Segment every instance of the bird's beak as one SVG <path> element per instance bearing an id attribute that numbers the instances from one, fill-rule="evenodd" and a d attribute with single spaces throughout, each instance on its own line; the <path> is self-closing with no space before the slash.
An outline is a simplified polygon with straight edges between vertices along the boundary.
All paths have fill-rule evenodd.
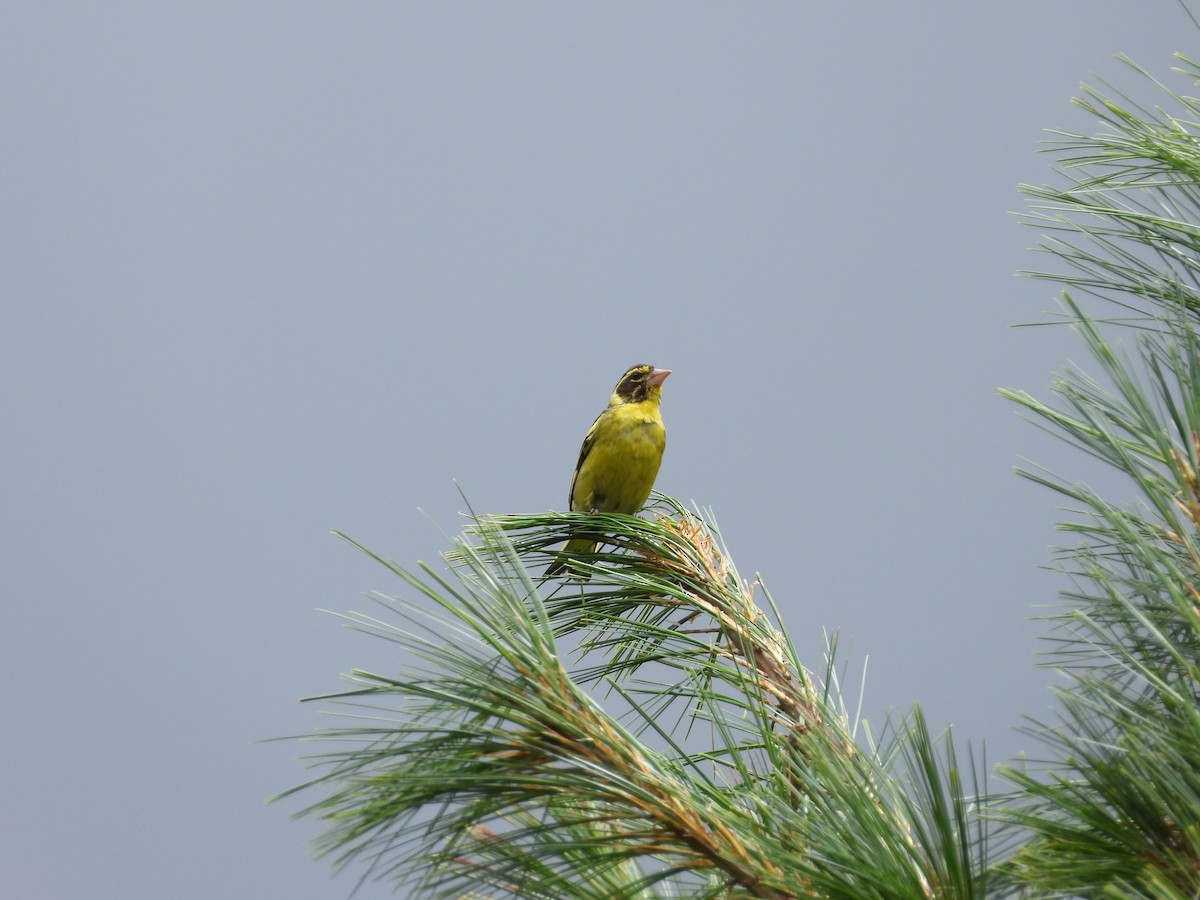
<path id="1" fill-rule="evenodd" d="M 651 371 L 647 378 L 647 383 L 651 386 L 661 386 L 662 382 L 671 374 L 671 370 L 655 368 Z"/>

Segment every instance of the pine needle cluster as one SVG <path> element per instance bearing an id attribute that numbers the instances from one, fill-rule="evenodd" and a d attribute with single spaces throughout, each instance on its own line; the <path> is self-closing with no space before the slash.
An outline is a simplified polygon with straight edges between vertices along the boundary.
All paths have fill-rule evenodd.
<path id="1" fill-rule="evenodd" d="M 1018 790 L 994 805 L 993 814 L 1023 838 L 1002 871 L 1014 889 L 1037 896 L 1196 898 L 1200 893 L 1200 502 L 1196 475 L 1200 461 L 1200 182 L 1200 102 L 1158 85 L 1173 112 L 1138 105 L 1115 91 L 1088 90 L 1078 103 L 1102 122 L 1096 135 L 1056 134 L 1063 186 L 1025 188 L 1033 202 L 1033 221 L 1046 235 L 1042 248 L 1064 265 L 1054 273 L 1029 273 L 1066 284 L 1076 291 L 1063 294 L 1064 313 L 1092 360 L 1093 372 L 1069 368 L 1054 385 L 1055 402 L 1046 404 L 1021 391 L 1004 392 L 1050 431 L 1120 475 L 1131 491 L 1117 503 L 1083 484 L 1032 470 L 1022 473 L 1069 499 L 1074 519 L 1059 526 L 1077 541 L 1057 551 L 1056 563 L 1074 585 L 1062 593 L 1063 607 L 1050 616 L 1045 664 L 1057 673 L 1058 719 L 1029 727 L 1048 752 L 1040 764 L 1004 769 Z M 1197 64 L 1180 56 L 1182 75 L 1200 80 Z"/>
<path id="2" fill-rule="evenodd" d="M 415 662 L 391 677 L 356 671 L 354 689 L 321 699 L 345 708 L 351 724 L 320 733 L 345 748 L 315 758 L 321 773 L 303 787 L 330 791 L 304 813 L 323 817 L 331 826 L 319 848 L 341 864 L 365 857 L 367 877 L 385 877 L 424 896 L 599 898 L 700 897 L 797 897 L 890 898 L 974 895 L 984 868 L 980 820 L 964 787 L 952 749 L 931 739 L 919 710 L 880 747 L 866 751 L 853 739 L 844 707 L 830 681 L 819 682 L 800 664 L 761 583 L 742 581 L 709 522 L 660 495 L 654 520 L 572 513 L 477 518 L 446 555 L 447 572 L 408 569 L 380 559 L 413 590 L 413 598 L 374 596 L 398 625 L 358 614 L 348 617 L 353 626 L 398 643 Z M 608 545 L 577 560 L 589 581 L 540 581 L 529 573 L 547 563 L 567 536 L 583 532 L 607 534 Z"/>

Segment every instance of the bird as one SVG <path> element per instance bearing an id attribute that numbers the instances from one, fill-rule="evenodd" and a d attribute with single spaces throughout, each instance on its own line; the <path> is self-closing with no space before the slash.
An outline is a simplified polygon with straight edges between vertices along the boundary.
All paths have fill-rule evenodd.
<path id="1" fill-rule="evenodd" d="M 635 514 L 643 507 L 650 494 L 660 467 L 665 447 L 666 435 L 660 412 L 662 384 L 672 371 L 645 364 L 630 367 L 617 383 L 606 407 L 595 420 L 585 436 L 575 468 L 568 499 L 570 509 L 575 512 Z M 595 536 L 571 538 L 545 572 L 551 577 L 567 567 L 567 555 L 594 552 L 597 545 Z"/>

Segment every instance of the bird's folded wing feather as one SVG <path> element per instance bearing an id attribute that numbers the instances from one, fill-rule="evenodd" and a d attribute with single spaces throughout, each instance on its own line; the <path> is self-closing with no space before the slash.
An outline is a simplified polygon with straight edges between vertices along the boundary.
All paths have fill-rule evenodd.
<path id="1" fill-rule="evenodd" d="M 597 426 L 604 414 L 603 411 L 596 419 L 588 431 L 583 442 L 574 472 L 568 499 L 568 508 L 574 511 L 580 511 L 575 509 L 575 490 L 577 482 L 585 461 L 595 444 L 598 431 Z M 590 510 L 581 510 L 587 512 Z"/>

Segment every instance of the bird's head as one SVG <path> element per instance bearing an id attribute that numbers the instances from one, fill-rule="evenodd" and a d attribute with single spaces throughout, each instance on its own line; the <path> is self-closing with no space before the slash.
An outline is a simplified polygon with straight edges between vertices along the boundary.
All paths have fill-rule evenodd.
<path id="1" fill-rule="evenodd" d="M 641 402 L 651 398 L 658 399 L 661 395 L 662 382 L 672 373 L 667 369 L 660 369 L 647 364 L 642 364 L 631 367 L 617 384 L 610 401 L 610 405 Z"/>

